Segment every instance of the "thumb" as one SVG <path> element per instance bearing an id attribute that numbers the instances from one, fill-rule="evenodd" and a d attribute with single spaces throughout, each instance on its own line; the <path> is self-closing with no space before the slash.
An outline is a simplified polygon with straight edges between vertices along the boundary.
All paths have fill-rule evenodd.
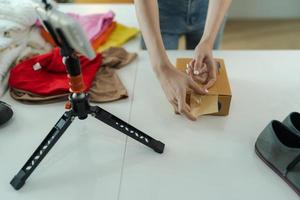
<path id="1" fill-rule="evenodd" d="M 192 78 L 190 78 L 188 79 L 189 85 L 189 86 L 192 90 L 198 94 L 203 94 L 201 95 L 206 94 L 208 93 L 208 90 L 205 88 L 203 88 L 196 83 Z"/>

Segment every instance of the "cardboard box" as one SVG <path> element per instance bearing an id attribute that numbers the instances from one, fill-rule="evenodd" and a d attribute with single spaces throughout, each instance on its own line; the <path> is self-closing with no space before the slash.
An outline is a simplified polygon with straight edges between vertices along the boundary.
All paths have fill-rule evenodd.
<path id="1" fill-rule="evenodd" d="M 197 117 L 204 114 L 208 114 L 218 116 L 225 116 L 229 114 L 230 106 L 232 95 L 230 85 L 225 66 L 224 59 L 215 59 L 217 63 L 218 67 L 217 80 L 215 84 L 209 89 L 209 93 L 206 95 L 197 95 L 192 92 L 187 95 L 187 102 L 191 107 L 192 111 L 196 113 Z M 178 58 L 176 61 L 176 68 L 182 72 L 186 73 L 186 66 L 191 60 L 191 58 Z M 214 111 L 214 105 L 217 108 Z M 200 87 L 202 85 L 199 83 Z"/>

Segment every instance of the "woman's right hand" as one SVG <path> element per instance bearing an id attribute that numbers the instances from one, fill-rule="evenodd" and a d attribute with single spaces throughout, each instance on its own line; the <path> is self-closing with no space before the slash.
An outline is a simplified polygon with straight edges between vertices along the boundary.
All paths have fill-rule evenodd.
<path id="1" fill-rule="evenodd" d="M 207 89 L 202 88 L 190 77 L 186 74 L 181 72 L 174 67 L 171 63 L 168 63 L 154 68 L 163 90 L 168 100 L 174 108 L 175 112 L 176 113 L 185 115 L 188 119 L 195 121 L 196 117 L 192 115 L 190 106 L 186 102 L 186 97 L 188 88 L 199 94 L 206 94 L 208 93 Z"/>

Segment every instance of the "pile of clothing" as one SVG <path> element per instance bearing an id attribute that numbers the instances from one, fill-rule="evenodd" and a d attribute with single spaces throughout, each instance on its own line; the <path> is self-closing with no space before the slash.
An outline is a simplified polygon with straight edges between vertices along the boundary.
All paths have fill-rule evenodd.
<path id="1" fill-rule="evenodd" d="M 130 27 L 128 27 L 114 21 L 115 14 L 111 11 L 106 12 L 108 13 L 94 14 L 84 15 L 80 15 L 73 13 L 66 13 L 71 17 L 77 21 L 78 21 L 81 26 L 86 33 L 88 38 L 96 52 L 100 52 L 111 47 L 121 46 L 129 40 L 134 37 L 139 33 L 138 29 Z M 57 46 L 47 31 L 43 28 L 39 22 L 36 25 L 40 27 L 41 31 L 41 34 L 46 41 L 50 43 L 54 46 Z"/>
<path id="2" fill-rule="evenodd" d="M 12 0 L 0 0 L 0 97 L 7 87 L 7 83 L 8 75 L 10 67 L 17 63 L 22 61 L 29 57 L 36 55 L 42 54 L 48 52 L 52 49 L 51 45 L 46 42 L 42 37 L 38 28 L 33 26 L 35 24 L 37 17 L 31 1 L 27 0 L 23 0 L 21 4 L 19 0 L 10 1 Z"/>
<path id="3" fill-rule="evenodd" d="M 33 0 L 0 0 L 0 96 L 3 94 L 9 82 L 10 93 L 13 98 L 20 101 L 27 102 L 41 103 L 50 102 L 66 99 L 70 92 L 64 64 L 55 43 L 47 32 L 39 22 L 32 3 Z M 119 23 L 114 21 L 115 14 L 111 11 L 110 12 L 85 15 L 80 15 L 73 13 L 66 13 L 80 23 L 98 56 L 93 60 L 89 60 L 83 56 L 79 56 L 86 90 L 90 95 L 91 101 L 98 102 L 104 102 L 117 100 L 128 96 L 126 89 L 116 74 L 115 70 L 125 66 L 136 58 L 137 54 L 128 52 L 120 47 L 129 40 L 138 34 L 138 29 L 127 27 Z"/>
<path id="4" fill-rule="evenodd" d="M 10 94 L 14 99 L 27 103 L 45 103 L 54 102 L 62 100 L 66 100 L 70 93 L 67 74 L 58 48 L 54 48 L 50 53 L 37 56 L 20 63 L 11 69 L 9 80 Z M 93 102 L 108 102 L 117 100 L 128 97 L 127 91 L 115 71 L 125 66 L 131 62 L 137 57 L 137 53 L 128 53 L 125 49 L 118 47 L 112 47 L 97 55 L 94 60 L 89 60 L 83 56 L 79 56 L 85 89 L 90 96 L 90 100 Z"/>

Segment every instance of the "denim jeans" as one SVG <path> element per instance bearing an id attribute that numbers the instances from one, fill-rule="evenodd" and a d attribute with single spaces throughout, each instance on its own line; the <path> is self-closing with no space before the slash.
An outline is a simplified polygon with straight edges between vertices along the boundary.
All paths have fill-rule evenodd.
<path id="1" fill-rule="evenodd" d="M 203 34 L 204 30 L 208 7 L 208 0 L 158 0 L 159 12 L 159 18 L 161 33 L 164 45 L 166 49 L 177 49 L 180 36 L 185 34 L 186 38 L 186 49 L 194 49 L 200 41 Z M 214 49 L 218 49 L 220 47 L 222 36 L 224 31 L 225 23 L 225 19 L 220 28 L 214 44 Z M 146 48 L 142 38 L 142 49 Z"/>

